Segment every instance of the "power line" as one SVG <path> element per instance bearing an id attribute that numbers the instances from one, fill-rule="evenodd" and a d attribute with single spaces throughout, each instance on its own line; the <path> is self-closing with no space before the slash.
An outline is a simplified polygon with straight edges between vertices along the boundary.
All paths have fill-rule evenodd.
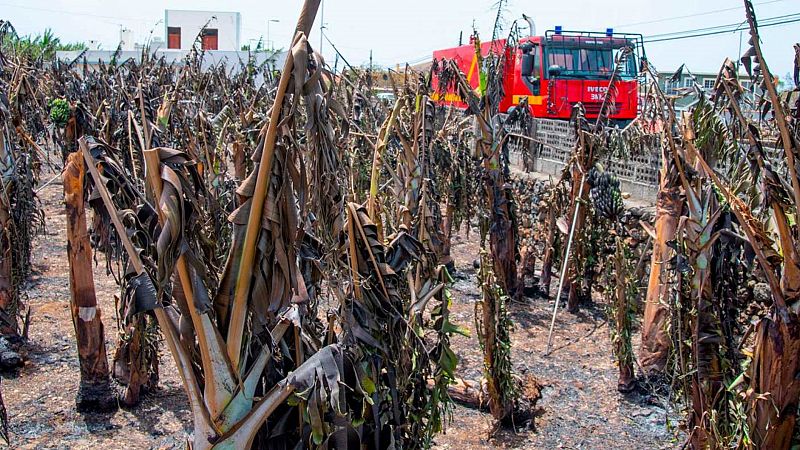
<path id="1" fill-rule="evenodd" d="M 743 9 L 742 5 L 737 7 L 727 8 L 684 15 L 639 22 L 617 25 L 613 28 L 619 28 L 640 25 L 660 23 L 677 20 L 702 16 L 720 13 L 723 12 L 735 11 Z M 757 6 L 772 4 L 787 1 L 785 0 L 772 0 L 756 3 L 753 4 Z"/>
<path id="2" fill-rule="evenodd" d="M 323 37 L 331 46 L 334 50 L 337 55 L 342 59 L 346 66 L 350 68 L 351 70 L 356 71 L 353 67 L 347 60 L 344 56 L 337 48 L 333 43 L 328 37 L 326 33 L 325 34 L 323 30 L 321 30 L 321 37 Z"/>
<path id="3" fill-rule="evenodd" d="M 728 24 L 680 31 L 645 36 L 645 39 L 652 38 L 659 38 L 678 35 L 682 35 L 688 33 L 702 32 L 733 28 L 737 28 L 747 21 L 743 21 L 741 22 Z M 790 19 L 798 18 L 800 13 L 789 14 L 767 18 L 759 21 L 759 25 L 785 19 Z"/>
<path id="4" fill-rule="evenodd" d="M 428 53 L 428 55 L 423 56 L 410 60 L 405 61 L 405 63 L 412 65 L 424 62 L 432 59 L 432 55 Z"/>
<path id="5" fill-rule="evenodd" d="M 676 40 L 678 40 L 699 37 L 709 36 L 730 33 L 738 30 L 734 28 L 732 29 L 715 31 L 703 33 L 669 37 L 659 39 L 647 40 L 642 41 L 646 44 Z M 787 20 L 765 24 L 759 23 L 759 29 L 768 27 L 788 24 L 800 22 L 800 18 L 797 19 Z"/>

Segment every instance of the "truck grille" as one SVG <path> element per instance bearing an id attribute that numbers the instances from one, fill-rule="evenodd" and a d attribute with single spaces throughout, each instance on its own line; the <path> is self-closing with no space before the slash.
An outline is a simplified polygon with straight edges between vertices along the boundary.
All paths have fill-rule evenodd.
<path id="1" fill-rule="evenodd" d="M 583 104 L 587 115 L 598 115 L 602 106 L 602 102 L 588 102 Z M 618 112 L 623 108 L 623 104 L 618 102 L 614 104 L 614 112 Z M 571 107 L 574 107 L 577 102 L 571 102 Z"/>

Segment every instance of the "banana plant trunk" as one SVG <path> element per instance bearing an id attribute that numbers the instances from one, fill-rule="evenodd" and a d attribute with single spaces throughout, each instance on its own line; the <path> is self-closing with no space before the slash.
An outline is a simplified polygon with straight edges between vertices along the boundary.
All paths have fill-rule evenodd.
<path id="1" fill-rule="evenodd" d="M 616 240 L 616 253 L 614 262 L 615 284 L 615 303 L 614 308 L 616 333 L 617 337 L 614 342 L 614 352 L 616 356 L 619 370 L 618 387 L 619 392 L 631 392 L 635 386 L 635 377 L 631 341 L 631 332 L 630 307 L 628 297 L 628 270 L 625 264 L 625 252 L 623 239 L 618 236 Z"/>
<path id="2" fill-rule="evenodd" d="M 669 339 L 666 332 L 666 323 L 669 312 L 667 297 L 669 289 L 669 284 L 665 278 L 667 274 L 667 262 L 670 256 L 670 251 L 666 243 L 674 240 L 682 208 L 682 202 L 678 188 L 669 186 L 664 179 L 667 177 L 662 173 L 662 183 L 658 194 L 655 227 L 656 236 L 653 242 L 653 247 L 642 329 L 642 341 L 639 355 L 640 363 L 645 373 L 650 374 L 663 373 L 670 347 Z"/>
<path id="3" fill-rule="evenodd" d="M 487 125 L 490 121 L 489 112 L 485 110 L 484 115 L 485 123 L 479 124 L 481 131 L 481 138 L 479 143 L 483 158 L 484 180 L 483 190 L 488 208 L 488 230 L 491 255 L 495 277 L 505 293 L 510 297 L 514 297 L 518 294 L 517 265 L 516 261 L 517 253 L 517 233 L 513 219 L 511 195 L 504 175 L 505 171 L 504 163 L 501 159 L 498 139 L 493 137 Z"/>
<path id="4" fill-rule="evenodd" d="M 504 381 L 510 378 L 512 369 L 508 353 L 503 351 L 505 345 L 509 345 L 503 307 L 504 296 L 513 297 L 518 292 L 516 260 L 516 232 L 513 222 L 511 196 L 505 180 L 507 170 L 501 157 L 502 140 L 492 129 L 502 127 L 493 123 L 492 105 L 487 94 L 486 75 L 481 73 L 479 92 L 483 99 L 483 106 L 476 120 L 476 155 L 482 159 L 483 177 L 482 193 L 483 197 L 485 228 L 481 230 L 481 245 L 485 248 L 485 238 L 488 233 L 490 249 L 488 256 L 482 249 L 481 262 L 481 278 L 483 297 L 481 304 L 483 333 L 481 337 L 484 351 L 484 362 L 491 413 L 498 422 L 510 416 L 514 405 L 514 399 L 509 397 Z M 483 63 L 480 40 L 475 38 L 475 56 L 480 67 Z M 492 267 L 491 274 L 488 268 L 490 258 Z"/>
<path id="5" fill-rule="evenodd" d="M 578 312 L 583 289 L 581 288 L 578 276 L 579 270 L 577 262 L 583 259 L 584 250 L 581 242 L 576 242 L 574 246 L 574 252 L 564 263 L 569 265 L 568 275 L 569 287 L 567 306 L 567 310 L 572 313 Z M 575 229 L 573 233 L 575 239 L 580 241 L 586 220 L 586 207 L 581 207 L 582 204 L 586 204 L 590 190 L 588 184 L 585 180 L 580 198 L 578 197 L 581 190 L 581 173 L 576 165 L 573 169 L 572 203 L 570 211 L 570 216 L 575 215 L 575 208 L 579 208 L 577 213 L 577 217 L 574 225 Z M 588 169 L 584 168 L 582 172 L 586 173 Z"/>
<path id="6" fill-rule="evenodd" d="M 555 210 L 553 206 L 548 208 L 547 229 L 547 238 L 542 259 L 542 267 L 539 285 L 540 292 L 545 296 L 549 296 L 552 277 L 553 258 L 555 250 L 556 230 L 557 232 L 556 219 L 557 221 Z"/>
<path id="7" fill-rule="evenodd" d="M 455 271 L 454 261 L 451 255 L 453 228 L 455 209 L 450 200 L 447 200 L 445 204 L 445 214 L 443 218 L 442 227 L 443 234 L 442 253 L 440 260 L 440 263 L 448 267 L 451 272 Z"/>
<path id="8" fill-rule="evenodd" d="M 0 313 L 3 317 L 0 321 L 0 335 L 7 336 L 16 335 L 18 330 L 17 321 L 17 301 L 12 276 L 12 250 L 11 233 L 12 219 L 8 204 L 0 197 Z M 10 157 L 6 152 L 5 133 L 0 128 L 0 166 Z"/>
<path id="9" fill-rule="evenodd" d="M 9 228 L 11 224 L 10 220 L 10 215 L 1 202 L 0 204 L 0 312 L 3 316 L 0 322 L 0 335 L 9 336 L 17 334 L 17 308 L 12 281 L 12 258 L 11 241 L 9 236 L 10 232 Z"/>
<path id="10" fill-rule="evenodd" d="M 494 275 L 489 268 L 488 255 L 482 251 L 480 280 L 482 284 L 481 320 L 482 334 L 480 338 L 483 342 L 483 354 L 487 388 L 489 409 L 495 420 L 501 421 L 508 417 L 513 411 L 513 399 L 508 397 L 503 385 L 503 380 L 509 376 L 507 362 L 501 352 L 501 345 L 509 345 L 501 339 L 507 333 L 500 327 L 504 327 L 502 305 L 503 299 L 496 288 Z"/>
<path id="11" fill-rule="evenodd" d="M 755 449 L 790 449 L 797 416 L 798 400 L 800 396 L 800 381 L 798 377 L 800 370 L 800 322 L 796 314 L 785 310 L 774 313 L 772 317 L 761 320 L 757 326 L 754 346 L 755 352 L 751 367 L 751 389 L 753 393 L 749 401 L 750 407 L 748 422 Z"/>
<path id="12" fill-rule="evenodd" d="M 493 209 L 490 221 L 490 245 L 495 273 L 499 283 L 510 297 L 515 297 L 518 293 L 518 288 L 516 256 L 516 233 L 510 219 L 510 201 L 503 185 L 504 183 L 502 179 L 493 179 L 485 188 L 489 193 L 489 199 L 488 203 Z"/>
<path id="13" fill-rule="evenodd" d="M 64 194 L 66 206 L 67 230 L 67 249 L 71 297 L 70 305 L 77 343 L 81 378 L 76 402 L 78 411 L 86 412 L 101 411 L 111 411 L 117 409 L 117 402 L 110 385 L 109 370 L 101 312 L 97 304 L 92 268 L 92 253 L 87 229 L 84 202 L 84 163 L 80 153 L 73 153 L 68 156 L 68 163 L 63 175 Z"/>

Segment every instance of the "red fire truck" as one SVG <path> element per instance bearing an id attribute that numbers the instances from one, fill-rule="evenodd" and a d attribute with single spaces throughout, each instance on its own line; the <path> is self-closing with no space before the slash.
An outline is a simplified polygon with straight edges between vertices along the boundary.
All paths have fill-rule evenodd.
<path id="1" fill-rule="evenodd" d="M 616 33 L 610 28 L 605 33 L 566 31 L 557 27 L 546 32 L 544 36 L 532 36 L 520 38 L 513 46 L 507 46 L 507 39 L 481 43 L 481 52 L 484 57 L 505 52 L 506 62 L 503 77 L 505 94 L 499 106 L 500 113 L 507 113 L 509 109 L 518 105 L 523 98 L 527 98 L 532 114 L 535 118 L 569 119 L 574 105 L 579 102 L 583 103 L 588 119 L 597 117 L 609 86 L 617 55 L 625 46 L 632 50 L 622 66 L 615 84 L 616 92 L 611 119 L 622 122 L 634 119 L 637 115 L 638 101 L 638 62 L 644 55 L 642 36 L 638 34 Z M 472 87 L 478 89 L 480 74 L 474 41 L 471 37 L 470 44 L 434 52 L 433 56 L 435 60 L 451 59 L 455 61 Z M 434 97 L 438 102 L 463 109 L 467 106 L 455 91 L 450 91 Z"/>

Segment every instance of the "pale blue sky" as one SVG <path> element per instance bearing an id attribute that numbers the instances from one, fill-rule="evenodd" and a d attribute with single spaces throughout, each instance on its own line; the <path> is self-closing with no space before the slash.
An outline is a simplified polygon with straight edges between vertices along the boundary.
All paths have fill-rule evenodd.
<path id="1" fill-rule="evenodd" d="M 468 37 L 474 23 L 485 38 L 490 35 L 494 19 L 493 0 L 328 0 L 323 3 L 327 35 L 353 65 L 367 63 L 372 49 L 376 64 L 387 65 L 419 61 L 436 49 L 457 45 L 460 30 Z M 270 37 L 278 47 L 286 47 L 301 4 L 300 0 L 235 1 L 201 0 L 140 0 L 134 1 L 94 0 L 0 0 L 0 18 L 10 20 L 21 34 L 36 33 L 49 26 L 65 41 L 99 40 L 108 48 L 116 47 L 120 26 L 133 29 L 136 42 L 144 41 L 151 30 L 163 37 L 163 24 L 155 24 L 164 17 L 164 8 L 207 10 L 238 11 L 242 13 L 242 43 L 266 34 L 266 19 L 281 20 L 270 25 Z M 538 1 L 510 0 L 506 16 L 510 21 L 524 13 L 534 17 L 539 34 L 560 24 L 566 29 L 603 31 L 607 28 L 650 35 L 744 22 L 743 2 L 736 0 L 606 0 L 598 1 L 576 0 Z M 684 61 L 691 70 L 716 72 L 726 55 L 735 59 L 739 50 L 739 32 L 721 35 L 649 44 L 646 49 L 651 61 L 661 70 L 673 70 Z M 793 53 L 792 44 L 800 41 L 800 22 L 762 29 L 763 47 L 773 72 L 782 76 L 791 70 Z M 756 0 L 756 12 L 761 20 L 800 12 L 800 0 Z M 311 37 L 313 44 L 319 45 L 319 17 Z M 333 51 L 326 41 L 322 53 L 333 62 Z"/>

